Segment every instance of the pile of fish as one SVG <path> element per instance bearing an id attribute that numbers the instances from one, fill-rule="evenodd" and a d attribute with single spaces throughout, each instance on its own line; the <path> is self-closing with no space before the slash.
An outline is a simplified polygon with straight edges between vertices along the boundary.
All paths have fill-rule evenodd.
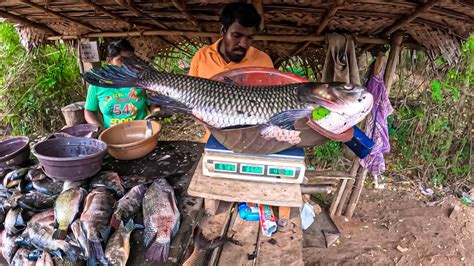
<path id="1" fill-rule="evenodd" d="M 66 182 L 54 181 L 45 175 L 39 166 L 24 168 L 10 168 L 0 169 L 0 173 L 3 180 L 0 190 L 0 221 L 3 226 L 1 234 L 1 252 L 5 260 L 11 265 L 54 265 L 53 259 L 77 262 L 86 262 L 92 265 L 126 265 L 130 250 L 130 235 L 134 229 L 144 229 L 145 259 L 159 262 L 168 260 L 171 239 L 178 230 L 180 222 L 180 213 L 177 207 L 173 188 L 163 179 L 156 179 L 150 184 L 127 182 L 134 187 L 126 187 L 117 173 L 110 171 L 103 171 L 83 182 Z M 143 215 L 143 226 L 133 222 Z"/>

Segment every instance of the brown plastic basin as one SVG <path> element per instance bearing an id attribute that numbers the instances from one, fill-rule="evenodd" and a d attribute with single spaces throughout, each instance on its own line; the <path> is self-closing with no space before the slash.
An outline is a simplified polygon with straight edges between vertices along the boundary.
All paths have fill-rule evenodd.
<path id="1" fill-rule="evenodd" d="M 0 167 L 11 166 L 18 166 L 24 163 L 29 157 L 30 153 L 30 149 L 29 144 L 30 142 L 28 137 L 20 136 L 22 137 L 16 137 L 5 140 L 0 143 Z"/>
<path id="2" fill-rule="evenodd" d="M 155 121 L 151 121 L 153 133 L 151 137 L 145 138 L 146 128 L 146 120 L 136 120 L 117 125 L 107 129 L 100 134 L 99 139 L 108 144 L 108 153 L 113 157 L 119 160 L 131 160 L 143 157 L 153 150 L 156 146 L 158 141 L 158 134 L 161 129 L 161 125 Z"/>
<path id="3" fill-rule="evenodd" d="M 44 141 L 37 144 L 32 148 L 32 152 L 37 158 L 45 174 L 53 179 L 65 181 L 73 181 L 86 179 L 94 175 L 99 172 L 108 146 L 105 142 L 95 139 L 83 137 L 67 137 L 65 138 L 55 138 Z"/>

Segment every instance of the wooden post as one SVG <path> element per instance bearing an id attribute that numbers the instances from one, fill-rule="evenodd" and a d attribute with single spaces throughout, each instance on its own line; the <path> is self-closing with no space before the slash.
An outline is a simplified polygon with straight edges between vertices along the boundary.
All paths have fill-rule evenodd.
<path id="1" fill-rule="evenodd" d="M 360 197 L 361 192 L 367 175 L 367 169 L 364 169 L 360 177 L 357 179 L 356 184 L 349 201 L 348 206 L 345 212 L 345 216 L 349 218 L 351 218 L 352 217 Z"/>
<path id="2" fill-rule="evenodd" d="M 348 197 L 353 188 L 354 184 L 354 179 L 350 179 L 342 195 L 336 211 L 336 216 L 340 216 L 341 215 L 343 211 Z M 358 158 L 353 160 L 353 163 L 350 172 L 350 176 L 354 178 L 358 175 L 357 174 L 360 164 L 360 160 Z"/>
<path id="3" fill-rule="evenodd" d="M 403 33 L 399 31 L 397 31 L 392 37 L 390 50 L 386 70 L 384 76 L 384 80 L 387 91 L 387 94 L 389 94 L 391 86 L 393 82 L 395 76 L 395 72 L 398 64 L 400 52 L 401 50 L 401 44 L 403 40 Z"/>

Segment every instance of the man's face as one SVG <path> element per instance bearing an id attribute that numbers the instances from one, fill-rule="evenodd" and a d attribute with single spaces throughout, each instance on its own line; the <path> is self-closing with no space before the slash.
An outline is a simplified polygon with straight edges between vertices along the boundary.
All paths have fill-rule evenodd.
<path id="1" fill-rule="evenodd" d="M 253 37 L 256 33 L 256 27 L 245 27 L 241 25 L 237 22 L 235 22 L 226 30 L 222 29 L 223 33 L 223 37 L 222 44 L 224 48 L 224 52 L 226 57 L 230 60 L 234 62 L 239 62 L 245 57 L 246 53 L 252 42 Z"/>

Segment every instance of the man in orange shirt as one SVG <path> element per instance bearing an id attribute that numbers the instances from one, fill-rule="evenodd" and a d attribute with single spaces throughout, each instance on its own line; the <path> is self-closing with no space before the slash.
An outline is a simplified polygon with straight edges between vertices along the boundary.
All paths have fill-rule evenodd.
<path id="1" fill-rule="evenodd" d="M 265 53 L 251 46 L 253 37 L 256 33 L 261 21 L 261 18 L 253 5 L 239 2 L 226 5 L 223 10 L 220 18 L 222 38 L 213 44 L 199 49 L 191 61 L 189 75 L 204 78 L 210 78 L 219 73 L 229 70 L 245 67 L 268 67 L 273 68 L 273 63 L 269 56 Z"/>
<path id="2" fill-rule="evenodd" d="M 273 64 L 271 58 L 265 53 L 251 46 L 253 37 L 256 33 L 261 21 L 261 17 L 252 4 L 240 3 L 232 3 L 225 6 L 220 17 L 222 38 L 213 44 L 199 49 L 191 61 L 189 75 L 204 78 L 210 78 L 222 72 L 234 69 L 246 67 L 266 67 L 273 68 Z M 210 132 L 206 128 L 206 133 L 201 141 L 206 142 L 210 136 Z"/>

